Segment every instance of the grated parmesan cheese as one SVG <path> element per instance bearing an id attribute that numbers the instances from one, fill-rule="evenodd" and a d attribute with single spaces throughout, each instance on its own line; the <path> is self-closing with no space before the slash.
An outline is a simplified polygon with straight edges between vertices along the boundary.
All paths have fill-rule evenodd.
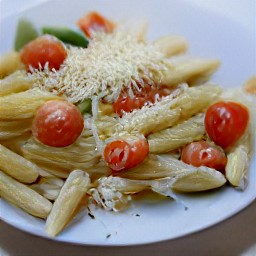
<path id="1" fill-rule="evenodd" d="M 71 47 L 67 49 L 68 55 L 59 71 L 53 70 L 51 71 L 44 66 L 44 70 L 34 70 L 30 75 L 36 79 L 34 86 L 50 92 L 54 94 L 60 95 L 72 102 L 76 103 L 86 98 L 91 98 L 96 95 L 101 98 L 105 97 L 107 101 L 112 102 L 118 97 L 123 86 L 127 87 L 131 94 L 133 89 L 136 89 L 136 84 L 139 83 L 143 86 L 143 82 L 151 83 L 160 80 L 162 72 L 167 69 L 168 63 L 163 56 L 153 45 L 149 45 L 145 43 L 138 42 L 133 35 L 122 31 L 118 31 L 112 34 L 98 33 L 90 43 L 89 47 L 85 49 L 76 47 Z"/>

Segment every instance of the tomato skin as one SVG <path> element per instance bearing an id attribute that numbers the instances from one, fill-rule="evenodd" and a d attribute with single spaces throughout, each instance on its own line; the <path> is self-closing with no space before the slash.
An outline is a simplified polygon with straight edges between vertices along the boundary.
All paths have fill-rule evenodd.
<path id="1" fill-rule="evenodd" d="M 114 102 L 113 106 L 114 112 L 119 116 L 121 117 L 125 111 L 127 113 L 134 111 L 133 110 L 142 108 L 146 103 L 147 101 L 147 99 L 143 97 L 140 97 L 136 96 L 132 99 L 130 96 L 126 95 L 127 96 L 121 96 Z"/>
<path id="2" fill-rule="evenodd" d="M 104 17 L 98 13 L 96 12 L 91 12 L 86 15 L 78 20 L 77 24 L 80 28 L 85 34 L 88 38 L 92 38 L 93 34 L 93 32 L 98 31 L 102 31 L 106 33 L 112 33 L 114 28 L 114 24 L 109 20 Z"/>
<path id="3" fill-rule="evenodd" d="M 138 139 L 140 140 L 136 140 L 131 146 L 132 155 L 131 158 L 130 162 L 128 166 L 128 168 L 132 168 L 143 162 L 146 157 L 148 156 L 149 152 L 149 145 L 146 139 Z"/>
<path id="4" fill-rule="evenodd" d="M 120 171 L 128 168 L 129 159 L 131 158 L 131 154 L 132 154 L 131 150 L 131 146 L 126 142 L 123 140 L 117 140 L 112 142 L 111 142 L 105 147 L 104 154 L 104 158 L 110 168 L 115 171 Z"/>
<path id="5" fill-rule="evenodd" d="M 72 103 L 65 101 L 56 100 L 52 100 L 45 103 L 38 109 L 32 124 L 32 133 L 34 137 L 44 144 L 49 146 L 58 147 L 64 147 L 70 145 L 75 142 L 82 132 L 84 127 L 84 121 L 82 116 L 79 110 Z"/>
<path id="6" fill-rule="evenodd" d="M 111 142 L 107 144 L 104 150 L 104 159 L 108 165 L 113 171 L 113 172 L 117 172 L 129 169 L 134 167 L 144 161 L 144 160 L 147 156 L 149 152 L 149 146 L 146 140 L 147 139 L 139 139 L 133 140 L 125 139 L 127 140 L 119 139 L 121 140 L 116 140 Z"/>
<path id="7" fill-rule="evenodd" d="M 186 163 L 197 167 L 201 166 L 205 166 L 216 169 L 217 170 L 223 173 L 225 172 L 225 168 L 227 161 L 226 155 L 225 155 L 224 151 L 219 148 L 213 146 L 207 142 L 205 141 L 199 141 L 197 142 L 193 142 L 185 146 L 182 150 L 181 156 L 181 160 Z"/>
<path id="8" fill-rule="evenodd" d="M 218 145 L 225 149 L 235 144 L 236 141 L 242 136 L 245 131 L 248 124 L 249 118 L 249 113 L 246 107 L 240 103 L 232 102 L 217 102 L 208 108 L 205 118 L 205 127 L 206 131 L 211 139 Z"/>
<path id="9" fill-rule="evenodd" d="M 65 48 L 62 43 L 52 36 L 46 35 L 39 37 L 25 45 L 22 50 L 21 53 L 21 60 L 22 62 L 25 66 L 27 71 L 30 71 L 30 66 L 35 69 L 39 69 L 44 67 L 47 62 L 48 62 L 48 66 L 51 71 L 54 67 L 54 69 L 58 71 L 61 65 L 64 61 L 67 56 L 67 53 Z"/>
<path id="10" fill-rule="evenodd" d="M 136 92 L 133 98 L 131 98 L 128 94 L 128 92 L 124 90 L 117 99 L 114 103 L 113 106 L 114 111 L 120 118 L 125 112 L 127 113 L 131 112 L 136 109 L 140 109 L 145 105 L 154 103 L 160 98 L 169 95 L 173 90 L 173 89 L 166 86 L 163 86 L 159 87 L 156 85 L 146 85 L 142 87 L 141 87 L 139 92 Z"/>

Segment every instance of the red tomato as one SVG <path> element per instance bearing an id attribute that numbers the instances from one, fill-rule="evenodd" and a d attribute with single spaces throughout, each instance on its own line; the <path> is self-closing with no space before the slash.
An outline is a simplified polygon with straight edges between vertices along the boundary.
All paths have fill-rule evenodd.
<path id="1" fill-rule="evenodd" d="M 211 139 L 218 145 L 225 149 L 226 148 L 233 145 L 243 134 L 245 132 L 249 119 L 249 113 L 246 107 L 240 103 L 232 102 L 218 102 L 209 107 L 206 113 L 205 120 L 205 127 L 206 131 Z"/>
<path id="2" fill-rule="evenodd" d="M 139 109 L 143 107 L 146 104 L 147 100 L 146 98 L 142 97 L 135 96 L 133 99 L 129 96 L 128 95 L 124 96 L 120 96 L 114 103 L 113 106 L 114 112 L 120 116 L 120 117 L 122 116 L 124 112 L 131 112 L 135 109 Z"/>
<path id="3" fill-rule="evenodd" d="M 181 155 L 181 160 L 186 163 L 197 167 L 202 166 L 206 166 L 220 171 L 224 173 L 227 160 L 226 156 L 223 150 L 219 148 L 215 147 L 211 145 L 205 141 L 200 141 L 198 142 L 194 142 L 187 145 L 183 148 Z"/>
<path id="4" fill-rule="evenodd" d="M 147 142 L 146 139 L 136 139 L 138 140 L 128 142 L 123 140 L 118 140 L 108 143 L 105 148 L 104 153 L 104 158 L 107 163 L 112 170 L 117 172 L 118 171 L 126 170 L 136 166 L 137 165 L 144 161 L 144 160 L 147 156 L 149 152 L 149 147 Z"/>
<path id="5" fill-rule="evenodd" d="M 130 161 L 130 165 L 127 167 L 131 168 L 136 166 L 144 161 L 144 160 L 147 156 L 149 152 L 149 147 L 148 143 L 146 139 L 139 139 L 135 141 L 131 144 L 131 146 L 132 156 Z"/>
<path id="6" fill-rule="evenodd" d="M 130 97 L 126 91 L 123 91 L 114 103 L 113 106 L 114 112 L 120 116 L 121 117 L 122 116 L 124 112 L 131 112 L 136 109 L 141 109 L 144 105 L 153 103 L 157 101 L 160 98 L 168 95 L 171 94 L 172 90 L 166 86 L 163 86 L 159 87 L 155 85 L 149 86 L 151 85 L 146 85 L 140 89 L 142 90 L 140 91 L 135 93 L 134 97 L 132 98 Z"/>
<path id="7" fill-rule="evenodd" d="M 25 66 L 28 72 L 30 69 L 30 65 L 32 68 L 39 69 L 41 65 L 42 69 L 48 61 L 49 68 L 50 70 L 54 68 L 54 69 L 59 70 L 60 66 L 64 61 L 67 55 L 66 49 L 65 48 L 62 43 L 52 36 L 46 35 L 39 37 L 25 45 L 22 50 L 21 53 L 21 60 Z"/>
<path id="8" fill-rule="evenodd" d="M 44 144 L 49 146 L 60 147 L 64 147 L 69 145 L 75 142 L 75 141 L 80 135 L 84 127 L 84 121 L 82 116 L 80 112 L 75 105 L 66 101 L 52 100 L 45 103 L 38 109 L 32 124 L 32 132 L 34 137 Z"/>
<path id="9" fill-rule="evenodd" d="M 88 38 L 92 38 L 93 32 L 98 31 L 102 31 L 107 33 L 111 33 L 112 32 L 114 28 L 114 24 L 109 20 L 104 17 L 98 13 L 96 12 L 90 12 L 85 16 L 79 19 L 77 23 L 80 28 L 85 34 Z"/>

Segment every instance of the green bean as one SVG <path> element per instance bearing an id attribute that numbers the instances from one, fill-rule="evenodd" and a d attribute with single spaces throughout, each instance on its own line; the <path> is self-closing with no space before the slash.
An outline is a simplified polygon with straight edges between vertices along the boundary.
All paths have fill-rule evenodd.
<path id="1" fill-rule="evenodd" d="M 91 99 L 86 99 L 84 100 L 77 105 L 78 108 L 82 114 L 88 113 L 92 113 L 92 103 Z"/>
<path id="2" fill-rule="evenodd" d="M 85 36 L 84 36 L 78 32 L 77 32 L 65 27 L 47 27 L 47 26 L 42 28 L 42 33 L 44 34 L 48 34 L 52 35 L 56 37 L 63 42 L 69 44 L 76 46 L 82 47 L 86 48 L 88 45 L 88 41 Z"/>
<path id="3" fill-rule="evenodd" d="M 18 51 L 23 48 L 24 45 L 38 37 L 38 33 L 34 26 L 29 20 L 23 18 L 19 20 L 18 23 L 16 31 L 14 47 L 15 50 Z"/>

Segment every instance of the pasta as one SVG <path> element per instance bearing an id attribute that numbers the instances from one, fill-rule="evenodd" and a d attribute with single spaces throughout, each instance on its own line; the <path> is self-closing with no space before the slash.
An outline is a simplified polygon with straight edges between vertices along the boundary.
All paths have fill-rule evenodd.
<path id="1" fill-rule="evenodd" d="M 8 53 L 3 56 L 1 56 L 0 63 L 0 79 L 1 79 L 12 73 L 17 70 L 22 69 L 22 63 L 20 59 L 20 54 L 17 52 L 13 51 L 9 53 Z"/>
<path id="2" fill-rule="evenodd" d="M 53 237 L 59 234 L 83 207 L 93 204 L 106 210 L 119 212 L 126 209 L 132 202 L 135 196 L 148 192 L 157 194 L 163 197 L 174 197 L 172 192 L 189 193 L 216 189 L 225 185 L 246 190 L 248 172 L 252 150 L 251 141 L 255 135 L 252 129 L 255 118 L 252 109 L 256 106 L 243 89 L 236 93 L 225 90 L 209 80 L 220 65 L 220 60 L 184 56 L 188 48 L 188 42 L 180 36 L 167 35 L 150 42 L 145 41 L 146 23 L 141 26 L 135 31 L 131 31 L 123 25 L 113 22 L 93 12 L 79 20 L 78 25 L 87 38 L 69 29 L 48 28 L 49 35 L 40 35 L 35 39 L 21 46 L 21 51 L 8 53 L 0 62 L 0 196 L 4 199 L 32 215 L 46 220 L 45 231 Z M 100 17 L 106 26 L 98 32 L 96 24 L 87 27 L 89 15 Z M 251 83 L 246 92 L 254 91 Z M 44 47 L 53 51 L 50 55 Z"/>
<path id="3" fill-rule="evenodd" d="M 185 88 L 184 92 L 177 96 L 174 100 L 170 100 L 168 97 L 157 103 L 151 107 L 144 106 L 141 110 L 135 111 L 130 114 L 125 115 L 120 121 L 115 130 L 116 132 L 120 132 L 123 130 L 129 133 L 137 132 L 145 135 L 170 127 L 179 122 L 179 120 L 186 119 L 204 109 L 212 103 L 218 99 L 218 94 L 219 96 L 222 90 L 218 87 L 209 84 L 207 85 L 203 85 L 196 87 Z"/>
<path id="4" fill-rule="evenodd" d="M 204 122 L 204 114 L 200 113 L 192 117 L 177 125 L 170 128 L 164 129 L 159 132 L 154 133 L 148 136 L 148 141 L 151 154 L 152 153 L 165 153 L 179 148 L 193 141 L 202 139 L 205 133 Z"/>
<path id="5" fill-rule="evenodd" d="M 0 87 L 0 96 L 4 96 L 12 93 L 16 93 L 30 89 L 32 87 L 33 81 L 27 77 L 26 73 L 21 71 L 17 71 L 13 73 L 1 80 Z"/>
<path id="6" fill-rule="evenodd" d="M 0 98 L 0 121 L 1 119 L 8 120 L 15 120 L 20 119 L 31 118 L 35 115 L 36 110 L 43 102 L 54 99 L 60 99 L 58 97 L 48 93 L 41 92 L 35 89 L 31 89 L 26 91 L 1 97 Z"/>

